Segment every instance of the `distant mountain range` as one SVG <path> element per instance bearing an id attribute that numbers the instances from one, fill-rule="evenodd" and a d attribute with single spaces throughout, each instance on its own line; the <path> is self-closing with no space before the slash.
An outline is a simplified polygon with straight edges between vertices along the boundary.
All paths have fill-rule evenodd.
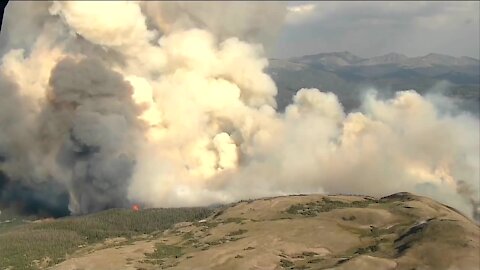
<path id="1" fill-rule="evenodd" d="M 336 68 L 348 66 L 362 66 L 385 65 L 395 65 L 399 67 L 412 68 L 416 68 L 440 66 L 476 66 L 480 65 L 480 61 L 477 59 L 465 56 L 461 57 L 455 57 L 446 55 L 431 53 L 427 55 L 419 57 L 408 57 L 402 54 L 396 53 L 391 53 L 379 56 L 368 58 L 363 58 L 346 51 L 344 52 L 323 53 L 312 55 L 308 55 L 289 59 L 290 61 L 299 63 L 319 65 L 329 68 Z"/>
<path id="2" fill-rule="evenodd" d="M 414 89 L 421 93 L 442 91 L 446 95 L 454 98 L 458 105 L 476 114 L 480 113 L 480 60 L 469 57 L 456 57 L 432 53 L 419 57 L 408 57 L 402 54 L 394 53 L 368 58 L 360 57 L 349 52 L 334 52 L 309 55 L 287 59 L 270 59 L 270 65 L 268 71 L 276 82 L 279 89 L 277 100 L 280 109 L 284 108 L 291 100 L 296 91 L 304 87 L 313 87 L 336 93 L 347 111 L 354 109 L 360 104 L 360 97 L 364 90 L 370 88 L 375 88 L 383 95 L 387 97 L 400 90 Z"/>

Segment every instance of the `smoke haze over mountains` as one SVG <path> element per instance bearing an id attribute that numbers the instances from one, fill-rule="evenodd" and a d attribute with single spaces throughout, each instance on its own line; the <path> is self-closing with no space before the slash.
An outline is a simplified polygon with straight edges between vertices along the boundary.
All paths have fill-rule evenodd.
<path id="1" fill-rule="evenodd" d="M 454 106 L 450 99 L 436 95 L 421 95 L 414 90 L 400 91 L 385 100 L 373 91 L 363 92 L 358 111 L 345 110 L 337 95 L 307 86 L 297 92 L 283 110 L 277 110 L 277 85 L 267 72 L 268 64 L 265 51 L 272 43 L 286 16 L 286 4 L 274 2 L 43 2 L 22 2 L 9 3 L 1 33 L 0 103 L 0 204 L 43 205 L 43 209 L 28 210 L 59 215 L 66 212 L 81 214 L 138 203 L 151 207 L 175 207 L 225 203 L 247 198 L 298 193 L 341 193 L 383 195 L 400 191 L 408 191 L 430 196 L 472 215 L 472 202 L 479 201 L 479 117 Z M 26 19 L 18 24 L 18 16 Z"/>

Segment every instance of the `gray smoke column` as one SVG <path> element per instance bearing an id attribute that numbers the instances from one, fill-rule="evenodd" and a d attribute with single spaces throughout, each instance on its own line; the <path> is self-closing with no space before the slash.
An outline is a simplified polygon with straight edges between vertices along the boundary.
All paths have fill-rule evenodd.
<path id="1" fill-rule="evenodd" d="M 49 83 L 51 87 L 48 105 L 41 116 L 42 126 L 49 126 L 50 132 L 55 133 L 46 135 L 56 141 L 61 141 L 56 158 L 61 169 L 71 175 L 68 183 L 70 192 L 70 210 L 75 213 L 86 213 L 114 207 L 127 205 L 126 190 L 132 175 L 135 157 L 134 152 L 137 137 L 136 132 L 140 126 L 137 116 L 139 111 L 131 98 L 132 88 L 123 78 L 120 74 L 106 68 L 99 60 L 87 58 L 76 61 L 70 58 L 64 58 L 53 68 Z"/>
<path id="2" fill-rule="evenodd" d="M 23 118 L 13 122 L 15 116 L 26 116 L 29 112 L 21 112 L 22 106 L 20 99 L 1 108 L 18 115 L 1 114 L 7 118 L 2 121 L 6 130 L 12 133 L 2 140 L 4 147 L 3 154 L 6 159 L 2 166 L 8 174 L 9 178 L 27 182 L 31 185 L 40 185 L 44 182 L 58 181 L 70 195 L 70 210 L 74 213 L 86 213 L 114 207 L 127 205 L 126 189 L 133 170 L 134 163 L 135 131 L 141 128 L 137 117 L 139 110 L 131 98 L 132 88 L 121 75 L 106 68 L 99 60 L 88 58 L 77 60 L 70 58 L 63 58 L 52 70 L 47 89 L 45 104 L 37 114 L 30 116 L 32 121 L 21 126 Z M 9 103 L 16 100 L 7 95 L 3 95 Z M 8 127 L 9 123 L 14 127 Z"/>
<path id="3" fill-rule="evenodd" d="M 466 182 L 462 180 L 461 179 L 458 183 L 457 188 L 457 192 L 464 197 L 464 199 L 472 205 L 472 214 L 473 218 L 479 222 L 480 222 L 480 201 L 477 195 L 478 195 L 478 191 L 474 189 Z"/>
<path id="4" fill-rule="evenodd" d="M 265 70 L 268 64 L 264 47 L 273 40 L 285 14 L 284 4 L 272 2 L 136 2 L 67 1 L 43 3 L 14 2 L 8 8 L 18 13 L 26 7 L 38 24 L 29 32 L 30 21 L 17 26 L 8 22 L 14 17 L 6 17 L 8 28 L 0 37 L 7 43 L 0 68 L 0 157 L 0 168 L 11 191 L 16 186 L 29 187 L 28 195 L 46 192 L 40 187 L 48 185 L 58 198 L 66 194 L 70 211 L 76 215 L 137 202 L 150 207 L 192 206 L 231 202 L 239 199 L 298 193 L 354 193 L 380 196 L 400 191 L 408 191 L 430 196 L 472 215 L 472 202 L 479 201 L 479 121 L 476 117 L 457 109 L 446 112 L 441 108 L 453 108 L 448 99 L 419 95 L 415 90 L 401 91 L 387 101 L 367 92 L 359 112 L 346 113 L 335 95 L 315 89 L 300 89 L 284 113 L 276 112 L 277 87 Z M 466 201 L 463 183 L 468 185 L 471 197 Z"/>

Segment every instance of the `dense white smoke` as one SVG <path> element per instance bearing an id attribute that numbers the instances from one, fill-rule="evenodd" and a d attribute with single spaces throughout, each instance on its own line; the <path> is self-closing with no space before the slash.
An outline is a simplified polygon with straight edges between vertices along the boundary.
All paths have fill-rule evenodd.
<path id="1" fill-rule="evenodd" d="M 479 201 L 479 120 L 466 113 L 447 113 L 440 110 L 447 100 L 423 97 L 412 90 L 399 92 L 392 100 L 380 100 L 372 91 L 365 96 L 361 111 L 346 114 L 335 95 L 315 89 L 300 89 L 284 113 L 275 112 L 276 85 L 264 71 L 268 64 L 263 47 L 272 39 L 284 16 L 284 4 L 272 2 L 108 2 L 66 1 L 49 3 L 12 2 L 7 8 L 6 30 L 1 30 L 7 51 L 2 58 L 0 86 L 0 170 L 13 182 L 20 182 L 33 188 L 48 182 L 69 194 L 69 208 L 74 215 L 137 202 L 153 207 L 206 205 L 262 196 L 297 193 L 346 193 L 378 195 L 407 191 L 428 195 L 471 214 L 471 202 Z M 23 10 L 27 5 L 34 8 L 31 19 L 41 23 L 28 33 L 25 24 L 10 24 L 9 10 Z M 468 186 L 471 191 L 466 199 L 459 185 Z M 17 36 L 26 31 L 23 39 Z"/>

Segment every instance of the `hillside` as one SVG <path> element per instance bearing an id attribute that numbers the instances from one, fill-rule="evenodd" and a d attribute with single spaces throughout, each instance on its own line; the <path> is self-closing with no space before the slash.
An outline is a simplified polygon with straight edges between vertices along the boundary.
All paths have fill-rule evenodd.
<path id="1" fill-rule="evenodd" d="M 212 209 L 204 208 L 183 208 L 175 209 L 148 209 L 136 212 L 126 209 L 113 209 L 89 215 L 76 217 L 72 216 L 58 219 L 43 219 L 32 221 L 32 217 L 26 220 L 5 211 L 0 215 L 0 269 L 36 269 L 50 266 L 63 260 L 66 254 L 71 254 L 82 248 L 94 248 L 96 244 L 107 243 L 113 238 L 120 237 L 129 241 L 133 241 L 142 235 L 148 234 L 152 237 L 171 227 L 174 223 L 198 220 L 206 217 L 212 213 Z"/>
<path id="2" fill-rule="evenodd" d="M 59 262 L 52 269 L 273 269 L 479 269 L 480 261 L 480 227 L 454 210 L 427 198 L 405 193 L 399 193 L 379 199 L 362 196 L 346 196 L 300 195 L 244 201 L 216 209 L 151 209 L 135 212 L 128 210 L 112 210 L 82 217 L 72 217 L 23 225 L 0 233 L 0 252 L 3 256 L 0 265 L 1 269 L 45 268 Z M 28 264 L 25 258 L 35 262 Z M 63 253 L 69 254 L 63 259 Z M 16 264 L 16 268 L 7 267 Z"/>

